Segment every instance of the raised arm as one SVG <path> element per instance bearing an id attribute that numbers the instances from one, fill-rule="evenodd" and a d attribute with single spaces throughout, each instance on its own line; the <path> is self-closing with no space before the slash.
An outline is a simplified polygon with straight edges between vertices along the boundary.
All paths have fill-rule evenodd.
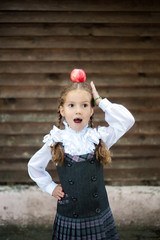
<path id="1" fill-rule="evenodd" d="M 116 143 L 118 139 L 122 136 L 132 127 L 135 122 L 135 120 L 132 114 L 123 106 L 119 104 L 113 103 L 112 103 L 106 98 L 102 100 L 102 99 L 99 98 L 98 99 L 99 95 L 97 91 L 93 82 L 91 82 L 91 86 L 94 99 L 98 98 L 96 104 L 105 112 L 105 121 L 110 125 L 107 127 L 99 127 L 98 130 L 99 133 L 101 138 L 105 144 L 106 144 L 108 149 L 115 143 Z"/>

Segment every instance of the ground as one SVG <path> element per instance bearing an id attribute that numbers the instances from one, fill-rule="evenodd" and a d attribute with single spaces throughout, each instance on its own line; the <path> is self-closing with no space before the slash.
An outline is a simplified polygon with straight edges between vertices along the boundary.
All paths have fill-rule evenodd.
<path id="1" fill-rule="evenodd" d="M 40 226 L 42 225 L 34 226 L 26 226 L 20 227 L 11 225 L 9 226 L 0 226 L 0 239 L 3 240 L 51 240 L 52 231 L 52 227 L 50 226 Z M 119 226 L 118 229 L 120 240 L 160 240 L 160 228 L 156 227 L 150 227 L 130 226 Z"/>

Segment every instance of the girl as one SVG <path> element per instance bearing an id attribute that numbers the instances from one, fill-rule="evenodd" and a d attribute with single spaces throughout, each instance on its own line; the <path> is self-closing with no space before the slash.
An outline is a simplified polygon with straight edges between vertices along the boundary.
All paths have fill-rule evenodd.
<path id="1" fill-rule="evenodd" d="M 104 239 L 108 240 L 110 239 L 117 240 L 118 236 L 112 213 L 110 209 L 103 178 L 103 165 L 111 162 L 111 160 L 108 149 L 124 134 L 131 128 L 134 123 L 134 118 L 126 108 L 121 105 L 111 103 L 107 98 L 103 99 L 100 97 L 93 82 L 89 85 L 85 83 L 73 83 L 66 87 L 63 91 L 60 98 L 60 103 L 58 111 L 59 115 L 58 128 L 54 126 L 50 133 L 43 138 L 44 145 L 30 160 L 28 164 L 28 169 L 30 177 L 34 180 L 43 191 L 48 193 L 58 199 L 57 206 L 57 212 L 54 223 L 52 240 L 59 239 Z M 105 119 L 109 126 L 103 127 L 93 128 L 93 123 L 94 103 L 100 107 L 105 113 Z M 61 185 L 57 185 L 45 169 L 51 158 L 56 165 Z M 63 122 L 65 127 L 62 131 L 61 126 L 62 118 L 66 119 Z"/>

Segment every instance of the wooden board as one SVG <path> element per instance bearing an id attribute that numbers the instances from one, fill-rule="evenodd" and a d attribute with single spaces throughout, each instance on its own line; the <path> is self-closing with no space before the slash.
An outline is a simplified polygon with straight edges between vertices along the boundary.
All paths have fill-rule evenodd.
<path id="1" fill-rule="evenodd" d="M 42 11 L 38 11 L 36 8 L 36 11 L 32 10 L 24 11 L 26 10 L 20 11 L 14 10 L 4 11 L 0 11 L 0 23 L 32 23 L 30 24 L 39 23 L 43 23 L 44 29 L 48 27 L 47 23 L 70 23 L 71 28 L 74 24 L 83 23 L 94 23 L 94 25 L 101 23 L 114 24 L 118 24 L 119 26 L 123 26 L 123 24 L 145 24 L 148 26 L 149 24 L 156 24 L 160 23 L 160 13 L 159 15 L 160 8 L 152 11 L 151 9 L 139 11 L 133 11 L 133 7 L 131 10 L 123 11 L 107 11 L 107 9 L 102 11 L 92 11 L 90 8 L 90 11 L 83 11 L 86 9 L 75 11 L 58 11 L 54 10 Z M 60 34 L 64 34 L 61 31 Z M 153 26 L 151 27 L 156 27 L 155 25 Z M 38 29 L 38 24 L 37 27 Z"/>
<path id="2" fill-rule="evenodd" d="M 40 148 L 42 145 L 43 136 L 49 133 L 49 131 L 47 132 L 48 129 L 44 127 L 43 129 L 44 133 L 40 135 L 37 132 L 41 130 L 42 133 L 42 130 L 38 126 L 35 132 L 35 129 L 34 132 L 28 131 L 27 133 L 23 131 L 25 133 L 18 134 L 16 131 L 16 134 L 13 133 L 12 135 L 1 135 L 0 143 L 0 147 L 6 147 L 4 146 L 16 148 L 17 146 L 22 147 L 27 146 L 27 147 L 31 145 L 33 146 L 37 146 Z M 122 148 L 125 146 L 135 146 L 139 145 L 144 146 L 155 146 L 160 147 L 160 132 L 158 133 L 156 132 L 155 134 L 139 133 L 141 134 L 127 135 L 123 136 L 116 144 L 118 145 L 116 146 L 121 146 Z M 7 126 L 6 126 L 6 127 L 10 128 Z"/>
<path id="3" fill-rule="evenodd" d="M 160 149 L 159 146 L 155 145 L 141 145 L 143 146 L 136 144 L 138 145 L 131 146 L 133 145 L 123 145 L 123 147 L 119 145 L 113 146 L 111 150 L 111 151 L 113 154 L 113 160 L 114 158 L 127 159 L 134 158 L 138 160 L 138 159 L 145 158 L 149 158 L 154 157 L 158 158 L 160 153 Z M 27 147 L 20 146 L 16 148 L 16 152 L 14 147 L 10 147 L 4 146 L 6 147 L 0 147 L 1 154 L 0 158 L 2 162 L 5 159 L 11 159 L 9 158 L 16 159 L 24 159 L 28 160 L 40 147 L 31 146 Z M 43 145 L 42 143 L 41 147 Z"/>
<path id="4" fill-rule="evenodd" d="M 149 86 L 151 87 L 156 86 L 160 86 L 160 73 L 147 73 L 141 72 L 137 73 L 135 72 L 126 74 L 120 73 L 115 74 L 106 72 L 107 73 L 88 73 L 87 71 L 87 81 L 94 81 L 95 84 L 97 88 L 102 87 L 106 87 L 110 86 L 119 87 L 119 86 L 123 87 Z M 47 73 L 49 74 L 41 73 L 1 73 L 0 76 L 0 87 L 3 86 L 23 86 L 27 85 L 32 86 L 59 86 L 63 87 L 67 86 L 67 85 L 70 80 L 70 78 L 69 73 Z M 122 97 L 122 101 L 124 100 Z M 154 101 L 154 97 L 152 100 Z M 138 98 L 137 101 L 139 100 Z M 145 100 L 144 103 L 145 105 Z"/>
<path id="5" fill-rule="evenodd" d="M 9 119 L 3 119 L 3 123 L 1 123 L 0 128 L 1 135 L 5 135 L 2 137 L 7 137 L 12 134 L 14 135 L 29 134 L 33 134 L 38 140 L 39 136 L 35 136 L 38 134 L 44 134 L 51 130 L 53 125 L 55 124 L 57 119 L 55 115 L 52 114 L 48 115 L 48 113 L 45 117 L 49 119 L 45 121 L 42 117 L 42 120 L 36 120 L 29 121 L 26 113 L 26 117 L 25 117 L 21 120 L 22 119 L 17 119 L 15 118 L 13 122 L 12 117 L 11 118 L 12 121 L 9 121 Z M 144 121 L 140 120 L 142 121 L 136 121 L 135 125 L 131 128 L 129 132 L 130 134 L 134 134 L 135 138 L 136 138 L 138 134 L 140 138 L 141 137 L 144 141 L 146 137 L 150 138 L 152 134 L 153 135 L 160 134 L 160 122 L 155 120 L 156 121 Z M 100 123 L 95 115 L 94 121 L 96 125 L 104 126 L 108 126 L 108 124 L 104 122 L 106 121 L 101 122 Z M 28 138 L 32 137 L 29 135 Z M 143 139 L 143 135 L 144 135 L 144 139 Z M 157 137 L 159 136 L 155 136 L 155 138 Z M 52 120 L 54 119 L 55 121 Z M 7 133 L 6 131 L 7 128 Z"/>
<path id="6" fill-rule="evenodd" d="M 86 61 L 95 61 L 95 54 L 96 56 L 96 61 L 144 61 L 148 59 L 151 61 L 160 60 L 160 49 L 148 49 L 147 51 L 144 49 L 131 49 L 85 49 L 81 48 L 75 49 L 69 49 L 63 48 L 65 49 L 0 49 L 0 60 L 3 61 L 29 61 L 27 62 L 35 61 L 39 62 L 40 61 L 81 61 L 81 60 Z M 61 75 L 57 73 L 57 76 L 61 77 Z M 132 77 L 129 74 L 128 78 Z M 91 72 L 93 78 L 94 77 L 95 78 L 93 74 Z M 120 76 L 116 76 L 117 79 Z M 123 77 L 126 78 L 125 74 Z M 123 81 L 123 78 L 120 80 Z M 66 76 L 64 75 L 66 77 L 67 77 L 67 73 Z M 55 77 L 56 79 L 56 74 Z M 100 78 L 99 81 L 101 80 Z"/>
<path id="7" fill-rule="evenodd" d="M 147 11 L 133 11 L 133 9 L 129 11 L 108 11 L 103 9 L 103 11 L 83 11 L 86 9 L 75 11 L 56 11 L 52 10 L 46 11 L 38 11 L 36 8 L 36 11 L 32 10 L 28 11 L 23 10 L 23 11 L 12 10 L 8 11 L 0 11 L 0 23 L 31 23 L 34 27 L 34 23 L 43 23 L 44 30 L 49 27 L 48 23 L 70 23 L 69 27 L 72 31 L 72 27 L 76 24 L 78 27 L 78 23 L 81 23 L 80 27 L 84 26 L 82 24 L 94 23 L 94 27 L 98 24 L 103 23 L 108 24 L 108 26 L 112 26 L 114 24 L 123 27 L 123 24 L 128 24 L 132 25 L 137 24 L 137 25 L 142 24 L 149 26 L 149 24 L 155 24 L 150 27 L 155 28 L 159 22 L 160 24 L 160 16 L 159 11 L 157 12 L 150 9 Z M 60 34 L 64 34 L 61 31 Z M 39 24 L 36 28 L 38 29 Z M 146 33 L 148 29 L 147 27 Z"/>
<path id="8" fill-rule="evenodd" d="M 1 36 L 12 36 L 10 37 L 17 36 L 61 36 L 79 36 L 77 37 L 86 36 L 114 36 L 121 37 L 123 36 L 128 37 L 126 36 L 131 37 L 135 36 L 135 35 L 144 37 L 153 36 L 159 36 L 160 28 L 160 23 L 155 26 L 152 26 L 152 24 L 147 24 L 149 25 L 143 24 L 127 24 L 127 26 L 122 24 L 121 25 L 117 24 L 101 24 L 103 23 L 97 24 L 83 24 L 78 23 L 70 24 L 50 24 L 52 23 L 42 24 L 38 23 L 38 24 L 30 24 L 22 23 L 24 24 L 19 23 L 21 24 L 0 24 L 0 28 Z"/>
<path id="9" fill-rule="evenodd" d="M 160 173 L 159 160 L 155 158 L 153 162 L 153 159 L 145 159 L 139 160 L 139 166 L 137 169 L 137 165 L 136 161 L 116 160 L 112 164 L 112 166 L 106 166 L 104 169 L 104 173 L 105 183 L 111 185 L 146 185 L 146 184 L 153 185 L 159 185 L 160 178 L 159 177 Z M 27 170 L 27 165 L 22 163 L 14 164 L 14 165 L 10 162 L 1 164 L 0 165 L 1 168 L 0 183 L 28 183 L 33 184 L 33 181 L 29 178 Z M 55 182 L 59 183 L 59 180 L 57 172 L 54 165 L 50 163 L 48 168 L 47 169 L 53 178 Z M 122 163 L 124 167 L 122 170 Z M 150 173 L 154 174 L 152 175 L 152 177 Z"/>
<path id="10" fill-rule="evenodd" d="M 57 120 L 57 111 L 59 94 L 68 83 L 70 79 L 70 73 L 73 68 L 83 68 L 87 74 L 87 82 L 94 81 L 100 95 L 108 98 L 111 102 L 121 104 L 128 108 L 134 116 L 136 121 L 132 129 L 121 138 L 111 149 L 113 162 L 111 167 L 104 167 L 104 179 L 106 184 L 113 185 L 160 185 L 160 166 L 159 162 L 160 150 L 160 33 L 160 1 L 154 0 L 124 0 L 76 1 L 67 1 L 37 0 L 33 1 L 8 0 L 0 2 L 0 153 L 0 184 L 14 184 L 19 183 L 34 184 L 27 174 L 27 164 L 32 155 L 43 145 L 43 135 L 48 134 Z M 94 126 L 109 126 L 104 120 L 104 114 L 101 109 L 95 108 Z M 48 169 L 55 181 L 59 181 L 55 167 L 50 162 Z"/>
<path id="11" fill-rule="evenodd" d="M 145 61 L 79 61 L 76 63 L 75 61 L 66 61 L 68 62 L 63 61 L 59 62 L 55 61 L 48 61 L 42 62 L 44 61 L 35 62 L 37 61 L 27 62 L 29 61 L 23 62 L 24 61 L 18 62 L 20 61 L 9 62 L 1 61 L 0 68 L 0 73 L 38 73 L 67 73 L 67 69 L 73 70 L 76 66 L 78 64 L 79 67 L 85 69 L 86 72 L 91 73 L 102 73 L 123 74 L 130 74 L 142 72 L 151 73 L 160 73 L 159 67 L 160 63 L 160 60 L 150 61 L 151 60 L 147 60 Z"/>
<path id="12" fill-rule="evenodd" d="M 160 8 L 159 1 L 155 0 L 149 1 L 151 0 L 123 0 L 120 2 L 117 0 L 111 0 L 113 1 L 107 0 L 100 0 L 97 5 L 97 1 L 93 0 L 85 1 L 84 0 L 78 1 L 71 0 L 67 2 L 63 0 L 60 2 L 57 0 L 51 1 L 53 0 L 45 0 L 47 1 L 39 0 L 33 0 L 35 1 L 29 0 L 25 1 L 15 0 L 9 0 L 5 1 L 2 1 L 0 5 L 0 10 L 8 10 L 12 11 L 17 10 L 22 11 L 26 10 L 30 10 L 51 11 L 51 10 L 58 11 L 107 11 L 160 11 Z"/>
<path id="13" fill-rule="evenodd" d="M 14 37 L 0 37 L 0 44 L 1 48 L 5 49 L 10 48 L 30 48 L 34 49 L 41 48 L 49 49 L 56 48 L 82 48 L 86 49 L 90 48 L 95 49 L 130 49 L 155 49 L 159 48 L 160 38 L 159 36 L 152 37 L 148 36 L 139 37 L 139 36 L 130 37 L 126 37 L 102 36 L 79 36 L 81 37 L 73 36 L 60 36 L 36 36 L 16 37 L 12 36 Z"/>
<path id="14" fill-rule="evenodd" d="M 51 87 L 39 86 L 41 87 L 35 86 L 25 86 L 21 87 L 17 86 L 2 86 L 1 89 L 0 98 L 14 98 L 15 94 L 17 98 L 24 98 L 22 97 L 29 98 L 33 97 L 36 98 L 52 98 L 53 96 L 57 98 L 59 97 L 59 94 L 62 89 L 61 87 Z M 147 95 L 148 97 L 152 97 L 153 95 L 158 98 L 159 96 L 160 91 L 160 87 L 156 87 L 154 86 L 152 87 L 116 87 L 118 88 L 112 87 L 108 87 L 104 88 L 104 87 L 99 88 L 99 94 L 103 97 L 107 96 L 108 98 L 113 97 L 128 97 L 126 98 L 133 97 L 143 97 L 143 98 Z"/>

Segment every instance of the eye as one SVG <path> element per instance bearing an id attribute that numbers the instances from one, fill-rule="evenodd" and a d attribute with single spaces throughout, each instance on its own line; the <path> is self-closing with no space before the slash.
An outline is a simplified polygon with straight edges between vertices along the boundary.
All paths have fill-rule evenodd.
<path id="1" fill-rule="evenodd" d="M 88 107 L 88 104 L 83 104 L 83 106 L 84 108 Z"/>
<path id="2" fill-rule="evenodd" d="M 74 107 L 74 104 L 70 104 L 68 105 L 70 108 Z"/>

